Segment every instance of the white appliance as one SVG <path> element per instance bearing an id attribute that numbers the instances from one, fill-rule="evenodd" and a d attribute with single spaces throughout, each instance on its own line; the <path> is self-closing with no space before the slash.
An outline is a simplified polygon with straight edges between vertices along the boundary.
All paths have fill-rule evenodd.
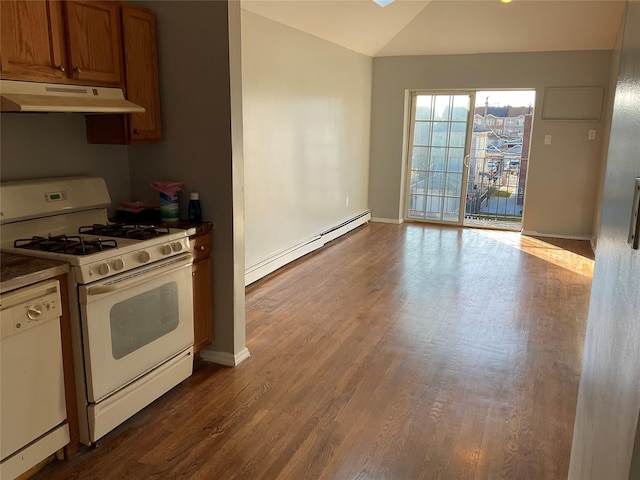
<path id="1" fill-rule="evenodd" d="M 86 446 L 91 444 L 190 375 L 193 364 L 193 301 L 191 268 L 192 262 L 186 230 L 109 223 L 106 208 L 110 201 L 104 180 L 96 177 L 73 177 L 69 178 L 3 183 L 0 190 L 2 210 L 2 249 L 16 253 L 63 260 L 70 263 L 69 283 L 71 328 L 78 400 L 80 439 Z"/>
<path id="2" fill-rule="evenodd" d="M 59 284 L 58 280 L 48 280 L 3 294 L 0 298 L 0 346 L 1 368 L 0 387 L 1 395 L 0 418 L 0 478 L 8 480 L 14 479 L 69 443 L 70 439 L 66 413 L 60 323 L 61 308 Z"/>

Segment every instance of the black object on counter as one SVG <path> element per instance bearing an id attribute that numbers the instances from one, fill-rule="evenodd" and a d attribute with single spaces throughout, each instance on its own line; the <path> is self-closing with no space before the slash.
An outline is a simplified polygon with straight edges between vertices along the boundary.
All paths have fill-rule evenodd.
<path id="1" fill-rule="evenodd" d="M 160 212 L 159 209 L 151 209 L 149 208 L 135 213 L 119 209 L 116 213 L 117 218 L 116 221 L 138 225 L 157 224 L 161 222 Z"/>
<path id="2" fill-rule="evenodd" d="M 200 222 L 202 219 L 202 215 L 201 206 L 199 198 L 199 194 L 196 192 L 192 192 L 190 195 L 190 199 L 188 209 L 188 217 L 189 221 L 196 222 Z"/>

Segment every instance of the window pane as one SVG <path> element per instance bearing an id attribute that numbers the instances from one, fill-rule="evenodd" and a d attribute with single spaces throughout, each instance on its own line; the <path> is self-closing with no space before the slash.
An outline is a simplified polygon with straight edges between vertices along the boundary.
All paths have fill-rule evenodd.
<path id="1" fill-rule="evenodd" d="M 451 116 L 451 107 L 450 109 L 451 97 L 448 95 L 439 95 L 435 97 L 434 119 L 439 120 L 450 120 Z"/>
<path id="2" fill-rule="evenodd" d="M 464 152 L 464 148 L 451 148 L 448 152 L 448 165 L 447 169 L 451 172 L 457 172 L 461 173 L 463 170 Z"/>
<path id="3" fill-rule="evenodd" d="M 431 144 L 435 146 L 447 146 L 448 142 L 450 124 L 447 122 L 434 122 L 433 127 L 432 142 Z"/>
<path id="4" fill-rule="evenodd" d="M 459 147 L 464 147 L 465 145 L 467 125 L 465 123 L 455 122 L 451 124 L 450 146 Z"/>
<path id="5" fill-rule="evenodd" d="M 457 219 L 459 212 L 459 198 L 445 197 L 444 200 L 444 206 L 443 208 L 445 216 L 450 216 L 446 219 Z"/>
<path id="6" fill-rule="evenodd" d="M 430 158 L 429 169 L 435 171 L 445 171 L 446 167 L 446 158 L 447 148 L 430 148 Z"/>
<path id="7" fill-rule="evenodd" d="M 424 194 L 426 190 L 426 184 L 427 172 L 412 172 L 411 176 L 410 189 L 410 194 Z"/>
<path id="8" fill-rule="evenodd" d="M 427 196 L 427 210 L 426 208 L 425 218 L 436 219 L 440 219 L 441 217 L 440 210 L 441 212 L 441 201 L 442 201 L 441 197 Z"/>
<path id="9" fill-rule="evenodd" d="M 432 195 L 442 195 L 444 191 L 444 180 L 445 174 L 438 172 L 430 172 L 428 179 L 429 180 L 428 187 L 428 193 Z"/>
<path id="10" fill-rule="evenodd" d="M 451 173 L 447 175 L 446 188 L 446 195 L 451 196 L 455 196 L 459 197 L 461 192 L 461 187 L 462 175 L 460 174 Z"/>
<path id="11" fill-rule="evenodd" d="M 416 101 L 416 120 L 432 120 L 432 95 L 418 95 Z"/>
<path id="12" fill-rule="evenodd" d="M 452 120 L 463 121 L 467 122 L 468 118 L 470 99 L 468 95 L 457 95 L 459 96 L 454 96 L 453 105 Z"/>
<path id="13" fill-rule="evenodd" d="M 409 202 L 410 202 L 409 207 L 409 216 L 416 218 L 424 218 L 425 200 L 425 196 L 419 195 L 415 195 L 411 194 Z"/>
<path id="14" fill-rule="evenodd" d="M 458 206 L 460 204 L 460 200 L 456 198 L 452 198 L 444 197 L 444 205 L 442 215 L 442 219 L 451 222 L 458 222 L 459 211 Z"/>
<path id="15" fill-rule="evenodd" d="M 432 122 L 416 122 L 415 125 L 413 144 L 418 145 L 426 146 L 430 145 L 431 138 Z"/>
<path id="16" fill-rule="evenodd" d="M 414 147 L 412 154 L 412 170 L 426 170 L 428 167 L 429 153 L 430 149 L 427 147 Z"/>

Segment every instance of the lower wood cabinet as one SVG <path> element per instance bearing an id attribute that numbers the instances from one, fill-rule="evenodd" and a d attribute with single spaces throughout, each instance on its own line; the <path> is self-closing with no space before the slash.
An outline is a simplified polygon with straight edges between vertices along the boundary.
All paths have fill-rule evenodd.
<path id="1" fill-rule="evenodd" d="M 200 350 L 210 344 L 213 340 L 212 329 L 213 303 L 212 298 L 212 261 L 210 256 L 211 242 L 211 236 L 210 232 L 190 237 L 190 243 L 194 261 L 192 269 L 193 281 L 194 311 L 194 354 L 198 354 Z"/>

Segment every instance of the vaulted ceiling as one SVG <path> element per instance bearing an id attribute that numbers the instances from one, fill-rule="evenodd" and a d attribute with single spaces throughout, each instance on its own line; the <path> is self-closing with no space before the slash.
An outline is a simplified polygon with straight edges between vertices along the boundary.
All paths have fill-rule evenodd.
<path id="1" fill-rule="evenodd" d="M 503 4 L 498 0 L 397 0 L 383 9 L 371 0 L 242 0 L 243 9 L 358 52 L 371 56 L 431 55 L 452 54 L 582 50 L 610 50 L 614 48 L 617 34 L 625 9 L 626 1 L 608 0 L 515 0 L 508 4 Z"/>

